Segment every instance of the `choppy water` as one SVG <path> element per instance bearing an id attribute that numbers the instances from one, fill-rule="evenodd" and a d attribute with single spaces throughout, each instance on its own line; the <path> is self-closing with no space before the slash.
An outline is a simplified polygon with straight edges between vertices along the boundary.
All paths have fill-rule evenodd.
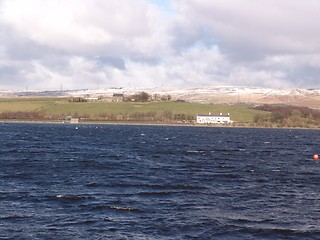
<path id="1" fill-rule="evenodd" d="M 94 125 L 5 124 L 0 124 L 0 184 L 0 239 L 316 239 L 320 237 L 320 164 L 312 160 L 312 155 L 320 150 L 320 131 L 306 130 L 246 129 L 222 128 L 170 127 Z"/>

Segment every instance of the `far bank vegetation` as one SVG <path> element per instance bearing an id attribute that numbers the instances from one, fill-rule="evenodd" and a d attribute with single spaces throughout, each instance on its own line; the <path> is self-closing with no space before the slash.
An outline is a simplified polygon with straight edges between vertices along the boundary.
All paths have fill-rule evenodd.
<path id="1" fill-rule="evenodd" d="M 320 126 L 320 110 L 311 109 L 307 107 L 292 106 L 284 105 L 262 105 L 255 107 L 255 109 L 271 113 L 269 115 L 261 114 L 257 114 L 254 118 L 253 123 L 255 126 L 272 127 L 299 127 L 303 128 L 316 127 Z"/>
<path id="2" fill-rule="evenodd" d="M 173 122 L 193 123 L 196 117 L 193 115 L 181 113 L 175 114 L 168 110 L 166 110 L 161 113 L 153 111 L 145 112 L 122 113 L 118 114 L 105 112 L 93 115 L 80 113 L 74 112 L 76 113 L 54 114 L 48 114 L 40 112 L 31 111 L 31 112 L 26 111 L 10 112 L 0 112 L 0 119 L 5 120 L 38 120 L 57 121 L 64 120 L 68 116 L 72 115 L 73 118 L 78 118 L 82 120 L 89 121 L 111 121 L 140 122 Z"/>
<path id="3" fill-rule="evenodd" d="M 250 105 L 205 104 L 186 102 L 182 100 L 172 100 L 171 95 L 149 94 L 145 92 L 142 92 L 130 95 L 117 94 L 116 98 L 112 101 L 107 101 L 102 97 L 95 98 L 85 97 L 63 98 L 20 98 L 0 99 L 0 120 L 25 121 L 62 121 L 67 117 L 77 118 L 81 121 L 92 122 L 143 122 L 166 123 L 195 123 L 197 114 L 216 113 L 230 113 L 231 118 L 234 122 L 233 126 L 258 127 L 291 127 L 314 128 L 320 127 L 320 111 L 311 108 L 285 105 L 261 105 L 253 107 Z"/>

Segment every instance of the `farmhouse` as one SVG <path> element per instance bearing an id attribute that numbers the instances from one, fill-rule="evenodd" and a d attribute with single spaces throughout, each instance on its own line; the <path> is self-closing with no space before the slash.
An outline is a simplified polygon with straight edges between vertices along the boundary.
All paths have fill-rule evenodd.
<path id="1" fill-rule="evenodd" d="M 224 115 L 221 112 L 220 115 L 211 115 L 211 113 L 207 114 L 209 115 L 204 115 L 198 114 L 196 120 L 197 124 L 229 124 L 233 122 L 230 118 L 230 114 Z"/>
<path id="2" fill-rule="evenodd" d="M 115 102 L 123 102 L 124 98 L 124 94 L 116 93 L 114 93 L 112 97 L 112 101 Z"/>

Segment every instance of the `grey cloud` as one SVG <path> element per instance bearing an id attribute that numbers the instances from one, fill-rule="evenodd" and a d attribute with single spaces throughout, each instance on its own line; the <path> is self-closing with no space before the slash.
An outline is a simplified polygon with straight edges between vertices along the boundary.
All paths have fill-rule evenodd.
<path id="1" fill-rule="evenodd" d="M 122 58 L 118 57 L 119 58 L 114 57 L 102 56 L 98 56 L 89 58 L 87 59 L 90 59 L 96 62 L 98 68 L 102 68 L 106 66 L 110 66 L 121 70 L 125 70 L 125 62 Z"/>
<path id="2" fill-rule="evenodd" d="M 46 58 L 49 55 L 55 54 L 51 51 L 51 49 L 44 46 L 42 46 L 34 42 L 27 39 L 19 39 L 12 37 L 9 42 L 8 40 L 6 46 L 6 52 L 8 59 L 20 60 L 24 60 L 27 61 Z"/>
<path id="3" fill-rule="evenodd" d="M 236 0 L 232 1 L 203 1 L 189 0 L 182 14 L 189 16 L 186 20 L 192 23 L 184 24 L 189 27 L 200 28 L 206 27 L 211 29 L 218 41 L 221 48 L 227 51 L 234 52 L 241 51 L 246 52 L 251 49 L 252 52 L 262 52 L 264 55 L 285 52 L 300 52 L 320 50 L 320 34 L 317 30 L 320 19 L 319 11 L 315 10 L 320 8 L 320 2 L 312 0 L 306 0 L 303 4 L 298 0 L 277 0 L 260 1 L 250 0 L 242 2 Z"/>
<path id="4" fill-rule="evenodd" d="M 0 66 L 0 76 L 1 78 L 9 80 L 8 78 L 12 78 L 10 77 L 14 76 L 18 75 L 18 73 L 15 67 L 11 66 Z"/>
<path id="5" fill-rule="evenodd" d="M 2 89 L 5 88 L 11 88 L 14 86 L 21 86 L 18 88 L 25 88 L 25 87 L 28 83 L 27 79 L 26 81 L 24 74 L 26 72 L 22 70 L 17 66 L 11 65 L 13 66 L 0 66 L 0 85 Z"/>
<path id="6" fill-rule="evenodd" d="M 290 79 L 290 82 L 294 83 L 297 87 L 304 88 L 314 88 L 315 86 L 317 87 L 316 83 L 319 83 L 320 81 L 320 68 L 317 68 L 309 66 L 304 66 L 299 68 L 292 70 L 294 71 L 288 71 L 288 79 Z"/>

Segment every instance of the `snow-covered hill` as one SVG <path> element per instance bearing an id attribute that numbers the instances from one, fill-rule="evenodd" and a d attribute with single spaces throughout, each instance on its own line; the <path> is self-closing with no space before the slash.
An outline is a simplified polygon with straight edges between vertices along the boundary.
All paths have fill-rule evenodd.
<path id="1" fill-rule="evenodd" d="M 144 91 L 151 95 L 170 95 L 174 101 L 179 99 L 192 102 L 213 103 L 234 103 L 239 102 L 266 103 L 284 103 L 296 105 L 302 105 L 316 107 L 313 105 L 320 105 L 320 89 L 295 89 L 273 88 L 249 87 L 241 87 L 223 86 L 217 87 L 212 86 L 208 87 L 203 87 L 179 89 L 161 88 L 151 88 L 145 89 L 139 88 L 118 88 L 96 89 L 67 90 L 59 91 L 7 91 L 0 91 L 0 97 L 34 97 L 38 96 L 49 97 L 111 97 L 115 93 L 123 93 L 125 96 Z"/>

